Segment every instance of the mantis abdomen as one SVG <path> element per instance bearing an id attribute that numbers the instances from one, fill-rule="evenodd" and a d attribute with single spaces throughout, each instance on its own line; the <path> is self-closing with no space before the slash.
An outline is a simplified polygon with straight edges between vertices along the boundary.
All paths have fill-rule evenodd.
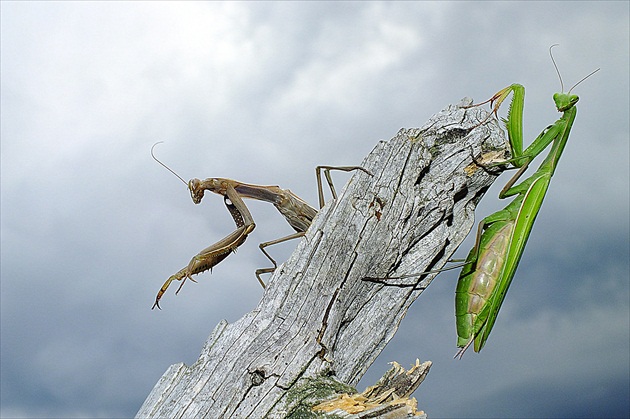
<path id="1" fill-rule="evenodd" d="M 466 262 L 471 262 L 464 267 L 456 288 L 456 320 L 458 340 L 458 347 L 466 347 L 482 329 L 487 320 L 490 307 L 487 303 L 493 294 L 502 272 L 505 267 L 506 257 L 506 249 L 509 244 L 514 228 L 514 220 L 493 223 L 486 231 L 489 234 L 483 235 L 479 251 L 476 246 L 470 252 Z"/>

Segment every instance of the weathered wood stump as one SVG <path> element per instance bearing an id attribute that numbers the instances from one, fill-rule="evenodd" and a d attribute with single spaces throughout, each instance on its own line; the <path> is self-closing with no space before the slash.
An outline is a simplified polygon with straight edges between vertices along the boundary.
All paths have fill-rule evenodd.
<path id="1" fill-rule="evenodd" d="M 137 417 L 205 417 L 209 418 L 232 417 L 273 418 L 308 417 L 312 406 L 338 394 L 350 392 L 393 336 L 409 307 L 430 283 L 435 274 L 422 274 L 393 281 L 393 286 L 366 281 L 366 277 L 394 277 L 440 269 L 473 227 L 475 206 L 499 173 L 479 165 L 506 153 L 506 140 L 494 118 L 478 127 L 488 114 L 483 109 L 452 106 L 435 115 L 421 129 L 402 129 L 389 142 L 381 141 L 361 164 L 373 175 L 358 171 L 354 174 L 337 200 L 329 203 L 322 209 L 290 258 L 276 270 L 258 307 L 234 323 L 220 322 L 207 340 L 197 361 L 190 368 L 182 363 L 173 365 L 165 372 L 137 413 Z M 431 363 L 425 365 L 422 379 Z"/>

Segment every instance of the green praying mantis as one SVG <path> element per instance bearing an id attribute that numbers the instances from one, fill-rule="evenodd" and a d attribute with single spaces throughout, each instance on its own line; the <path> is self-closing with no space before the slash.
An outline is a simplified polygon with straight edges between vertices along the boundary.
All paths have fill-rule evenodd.
<path id="1" fill-rule="evenodd" d="M 551 59 L 560 79 L 562 92 L 552 95 L 556 108 L 563 115 L 545 130 L 523 151 L 523 126 L 522 121 L 525 89 L 521 84 L 513 84 L 499 91 L 487 101 L 471 106 L 478 106 L 490 102 L 495 116 L 502 103 L 509 95 L 513 95 L 507 118 L 503 120 L 507 129 L 512 158 L 500 164 L 508 163 L 519 169 L 500 192 L 499 199 L 515 197 L 505 208 L 486 217 L 479 223 L 475 245 L 469 253 L 458 279 L 455 301 L 458 352 L 454 357 L 461 358 L 469 346 L 474 343 L 474 351 L 478 352 L 483 348 L 494 325 L 499 311 L 515 273 L 536 218 L 569 136 L 577 111 L 576 105 L 580 97 L 570 92 L 580 83 L 600 69 L 595 70 L 578 82 L 565 94 L 562 85 L 562 79 L 551 53 L 552 46 L 550 50 Z M 551 143 L 551 150 L 534 174 L 516 185 L 534 158 L 541 154 Z"/>
<path id="2" fill-rule="evenodd" d="M 523 127 L 524 87 L 519 84 L 513 84 L 499 91 L 488 100 L 468 107 L 491 103 L 492 112 L 473 129 L 486 123 L 492 115 L 496 117 L 501 104 L 512 94 L 512 98 L 507 117 L 503 121 L 507 129 L 511 158 L 485 167 L 509 165 L 518 170 L 501 191 L 498 198 L 515 197 L 505 208 L 486 217 L 479 223 L 475 243 L 463 264 L 435 271 L 404 275 L 396 278 L 405 278 L 449 270 L 463 266 L 457 284 L 455 296 L 455 310 L 458 351 L 454 357 L 460 358 L 473 343 L 475 352 L 479 352 L 484 346 L 494 325 L 500 309 L 516 271 L 537 215 L 568 139 L 577 112 L 576 105 L 580 97 L 570 93 L 576 86 L 600 69 L 593 71 L 573 86 L 568 92 L 564 93 L 562 79 L 551 53 L 552 45 L 550 49 L 551 59 L 560 79 L 562 92 L 554 94 L 553 98 L 557 109 L 563 115 L 545 130 L 523 151 Z M 531 162 L 551 144 L 551 150 L 539 167 L 530 177 L 517 184 Z M 385 280 L 396 277 L 380 278 L 365 277 L 366 281 L 388 284 Z"/>

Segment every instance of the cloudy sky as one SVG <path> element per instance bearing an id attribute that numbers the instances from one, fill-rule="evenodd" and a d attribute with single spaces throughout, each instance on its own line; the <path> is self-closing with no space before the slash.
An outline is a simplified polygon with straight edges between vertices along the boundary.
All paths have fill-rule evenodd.
<path id="1" fill-rule="evenodd" d="M 293 232 L 271 205 L 253 202 L 249 206 L 258 227 L 242 248 L 196 284 L 188 282 L 177 297 L 169 289 L 158 312 L 150 309 L 158 288 L 198 251 L 228 234 L 234 226 L 219 197 L 208 196 L 199 207 L 193 204 L 184 185 L 150 158 L 150 145 L 161 140 L 157 155 L 185 178 L 228 177 L 252 183 L 281 185 L 315 204 L 314 167 L 319 164 L 358 164 L 380 139 L 390 139 L 402 127 L 418 127 L 445 106 L 469 95 L 480 102 L 514 81 L 524 85 L 527 92 L 524 117 L 526 143 L 557 118 L 551 95 L 561 89 L 547 52 L 550 44 L 561 44 L 554 51 L 567 88 L 598 66 L 602 70 L 574 90 L 581 98 L 576 124 L 499 319 L 485 349 L 456 361 L 453 297 L 458 273 L 443 273 L 413 305 L 397 334 L 360 383 L 360 390 L 374 382 L 394 360 L 408 367 L 417 358 L 435 362 L 430 374 L 415 396 L 431 417 L 607 417 L 628 415 L 629 372 L 629 4 L 625 2 L 513 2 L 295 3 L 1 2 L 1 416 L 127 417 L 133 415 L 168 366 L 177 362 L 194 363 L 210 330 L 222 319 L 233 322 L 256 306 L 262 293 L 252 272 L 266 263 L 255 244 Z M 510 174 L 503 175 L 478 208 L 478 219 L 502 207 L 496 196 Z M 295 243 L 273 248 L 279 260 L 286 259 Z M 474 241 L 469 237 L 457 254 L 464 257 Z"/>

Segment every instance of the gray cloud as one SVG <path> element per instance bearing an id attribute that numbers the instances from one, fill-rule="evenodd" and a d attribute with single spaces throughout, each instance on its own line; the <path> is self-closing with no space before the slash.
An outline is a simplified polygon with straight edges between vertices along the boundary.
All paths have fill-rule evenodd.
<path id="1" fill-rule="evenodd" d="M 2 3 L 2 25 L 1 352 L 1 417 L 121 417 L 133 415 L 166 368 L 176 362 L 194 363 L 206 337 L 221 318 L 234 321 L 255 307 L 261 294 L 252 271 L 266 263 L 255 244 L 292 232 L 273 208 L 255 202 L 249 205 L 258 227 L 244 246 L 196 284 L 187 283 L 177 297 L 169 289 L 161 313 L 149 310 L 158 287 L 196 252 L 229 233 L 232 223 L 219 198 L 209 197 L 199 206 L 193 205 L 183 184 L 150 159 L 150 145 L 163 139 L 157 155 L 185 178 L 219 176 L 289 188 L 311 203 L 316 202 L 314 167 L 319 164 L 357 164 L 380 139 L 388 139 L 402 127 L 417 127 L 446 105 L 469 95 L 481 101 L 509 83 L 520 82 L 527 88 L 524 129 L 527 143 L 558 117 L 550 97 L 560 86 L 547 54 L 548 45 L 559 43 L 555 55 L 567 88 L 596 67 L 603 69 L 575 90 L 580 96 L 578 120 L 487 348 L 456 363 L 453 301 L 456 273 L 443 273 L 413 306 L 397 334 L 360 384 L 371 385 L 393 360 L 409 366 L 417 357 L 434 361 L 434 367 L 415 397 L 431 417 L 539 417 L 627 416 L 629 379 L 628 187 L 628 4 L 621 2 L 485 3 L 370 2 L 300 3 Z M 489 192 L 478 210 L 478 219 L 506 205 L 496 198 L 507 174 Z M 272 249 L 280 261 L 289 256 L 294 243 Z M 459 252 L 463 256 L 474 242 L 470 236 Z"/>

